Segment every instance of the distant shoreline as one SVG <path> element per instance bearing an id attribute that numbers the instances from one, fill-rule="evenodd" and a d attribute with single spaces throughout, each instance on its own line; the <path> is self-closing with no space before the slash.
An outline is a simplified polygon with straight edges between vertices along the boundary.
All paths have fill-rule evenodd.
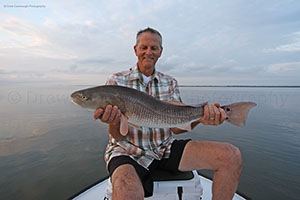
<path id="1" fill-rule="evenodd" d="M 192 85 L 185 84 L 181 84 L 183 85 L 179 85 L 179 87 L 191 87 L 214 88 L 238 88 L 300 88 L 300 85 L 200 85 L 190 84 Z M 9 81 L 4 81 L 0 80 L 0 84 L 6 85 L 15 84 L 48 84 L 65 85 L 69 85 L 87 87 L 93 87 L 103 85 L 101 84 L 96 84 L 98 85 L 92 84 L 81 84 L 65 82 L 61 82 L 45 81 L 41 82 L 37 81 L 13 81 L 15 82 Z"/>
<path id="2" fill-rule="evenodd" d="M 226 87 L 243 88 L 300 88 L 300 86 L 269 86 L 267 85 L 263 86 L 247 85 L 179 85 L 179 87 Z"/>

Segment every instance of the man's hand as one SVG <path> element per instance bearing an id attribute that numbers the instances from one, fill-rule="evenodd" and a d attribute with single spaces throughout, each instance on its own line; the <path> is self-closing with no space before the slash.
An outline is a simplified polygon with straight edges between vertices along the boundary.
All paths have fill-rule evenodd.
<path id="1" fill-rule="evenodd" d="M 118 125 L 120 122 L 121 115 L 121 111 L 119 110 L 117 106 L 107 105 L 104 111 L 102 108 L 97 109 L 94 113 L 94 119 L 100 119 L 102 122 L 113 125 Z"/>
<path id="2" fill-rule="evenodd" d="M 123 136 L 120 133 L 120 126 L 121 112 L 118 108 L 117 106 L 107 105 L 104 111 L 102 108 L 97 109 L 94 113 L 94 118 L 96 119 L 94 120 L 99 119 L 103 122 L 109 124 L 108 131 L 112 137 L 118 141 L 119 141 L 123 140 Z"/>
<path id="3" fill-rule="evenodd" d="M 214 103 L 216 104 L 208 104 L 204 106 L 204 112 L 203 116 L 201 120 L 201 123 L 207 125 L 214 125 L 216 126 L 222 124 L 226 118 L 227 117 L 225 111 L 221 108 L 219 103 Z"/>

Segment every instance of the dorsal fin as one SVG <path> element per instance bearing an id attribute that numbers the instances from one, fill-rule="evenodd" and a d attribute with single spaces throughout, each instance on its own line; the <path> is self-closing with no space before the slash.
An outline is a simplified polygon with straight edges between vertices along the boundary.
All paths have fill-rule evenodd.
<path id="1" fill-rule="evenodd" d="M 172 105 L 183 106 L 199 107 L 201 107 L 207 104 L 209 103 L 207 102 L 206 102 L 199 104 L 190 104 L 192 105 L 181 103 L 183 102 L 175 101 L 162 101 L 164 102 Z"/>

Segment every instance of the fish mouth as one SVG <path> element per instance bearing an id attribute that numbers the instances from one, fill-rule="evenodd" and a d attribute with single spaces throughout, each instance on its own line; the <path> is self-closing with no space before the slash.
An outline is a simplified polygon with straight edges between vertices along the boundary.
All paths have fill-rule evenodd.
<path id="1" fill-rule="evenodd" d="M 75 92 L 71 94 L 70 97 L 72 102 L 77 105 L 82 106 L 80 104 L 80 100 L 77 98 L 80 97 L 80 96 L 78 92 Z"/>
<path id="2" fill-rule="evenodd" d="M 74 93 L 70 94 L 70 98 L 73 99 L 77 96 L 77 92 L 72 92 Z"/>
<path id="3" fill-rule="evenodd" d="M 76 101 L 78 101 L 73 95 L 72 93 L 70 96 L 72 103 L 73 103 L 80 106 L 80 104 Z"/>

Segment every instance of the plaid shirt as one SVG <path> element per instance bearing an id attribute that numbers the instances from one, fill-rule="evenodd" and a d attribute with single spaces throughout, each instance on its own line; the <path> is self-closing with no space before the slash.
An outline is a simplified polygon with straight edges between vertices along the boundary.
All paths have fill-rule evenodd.
<path id="1" fill-rule="evenodd" d="M 174 140 L 171 130 L 168 128 L 148 128 L 142 127 L 142 131 L 130 126 L 129 126 L 128 133 L 123 141 L 117 141 L 110 135 L 109 145 L 108 143 L 104 157 L 107 164 L 112 157 L 123 155 L 128 155 L 138 163 L 146 168 L 149 166 L 154 159 L 168 158 L 170 154 L 171 145 Z M 136 65 L 127 71 L 114 74 L 107 80 L 106 84 L 111 85 L 119 85 L 137 89 L 163 101 L 181 101 L 177 81 L 171 77 L 155 70 L 155 71 L 147 85 L 144 83 L 142 74 Z"/>

